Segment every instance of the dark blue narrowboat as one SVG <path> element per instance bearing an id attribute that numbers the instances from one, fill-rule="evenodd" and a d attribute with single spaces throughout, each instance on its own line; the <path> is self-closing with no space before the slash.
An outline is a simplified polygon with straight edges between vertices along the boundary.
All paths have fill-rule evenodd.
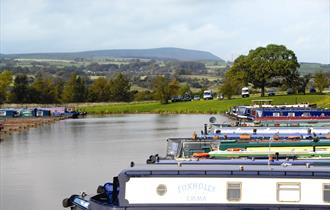
<path id="1" fill-rule="evenodd" d="M 7 118 L 15 117 L 19 114 L 18 113 L 16 110 L 8 109 L 0 109 L 0 117 Z"/>
<path id="2" fill-rule="evenodd" d="M 50 110 L 40 109 L 35 109 L 34 112 L 36 117 L 49 117 L 51 116 L 51 112 Z"/>
<path id="3" fill-rule="evenodd" d="M 303 108 L 305 109 L 300 108 L 280 109 L 273 109 L 267 108 L 269 109 L 263 108 L 261 109 L 257 109 L 256 108 L 254 117 L 256 118 L 265 117 L 329 117 L 330 115 L 330 109 L 317 109 Z"/>

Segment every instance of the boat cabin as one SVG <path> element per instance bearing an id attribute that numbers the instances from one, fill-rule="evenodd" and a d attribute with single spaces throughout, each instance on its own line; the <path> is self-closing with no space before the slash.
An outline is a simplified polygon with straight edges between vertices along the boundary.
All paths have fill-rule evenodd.
<path id="1" fill-rule="evenodd" d="M 6 109 L 0 109 L 0 117 L 5 118 L 10 117 L 8 118 L 16 117 L 18 113 L 16 110 Z"/>
<path id="2" fill-rule="evenodd" d="M 287 209 L 291 210 L 302 209 L 310 209 L 317 210 L 330 208 L 330 172 L 326 166 L 309 165 L 247 165 L 243 164 L 225 165 L 204 164 L 149 165 L 133 166 L 122 171 L 118 176 L 113 178 L 113 183 L 107 183 L 100 187 L 97 195 L 90 197 L 85 194 L 81 195 L 74 195 L 64 201 L 66 207 L 70 207 L 74 210 L 116 210 L 120 209 L 131 210 L 153 209 L 162 210 L 171 210 L 206 209 L 210 210 L 221 209 L 235 210 L 240 209 Z"/>

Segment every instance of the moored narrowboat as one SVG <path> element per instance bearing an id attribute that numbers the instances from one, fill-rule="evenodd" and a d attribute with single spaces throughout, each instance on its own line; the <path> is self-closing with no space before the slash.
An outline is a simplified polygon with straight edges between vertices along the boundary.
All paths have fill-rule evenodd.
<path id="1" fill-rule="evenodd" d="M 63 200 L 63 206 L 76 210 L 103 210 L 134 209 L 138 210 L 147 209 L 167 210 L 196 209 L 264 209 L 330 209 L 330 172 L 328 166 L 320 165 L 315 165 L 311 162 L 304 165 L 287 164 L 275 165 L 268 164 L 258 165 L 252 165 L 241 163 L 237 164 L 233 163 L 229 164 L 157 164 L 137 166 L 133 166 L 124 170 L 114 179 L 112 183 L 107 183 L 97 189 L 98 194 L 90 196 L 85 193 L 78 195 L 73 195 Z"/>
<path id="2" fill-rule="evenodd" d="M 10 109 L 0 109 L 0 118 L 10 118 L 15 117 L 19 114 L 18 113 L 16 110 Z"/>

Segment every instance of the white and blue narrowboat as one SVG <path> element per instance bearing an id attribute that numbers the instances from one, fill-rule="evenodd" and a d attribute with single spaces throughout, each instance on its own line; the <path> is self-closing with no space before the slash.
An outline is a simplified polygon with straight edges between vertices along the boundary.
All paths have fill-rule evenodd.
<path id="1" fill-rule="evenodd" d="M 124 170 L 117 176 L 113 178 L 113 182 L 105 184 L 98 188 L 96 195 L 90 196 L 85 193 L 78 195 L 73 195 L 63 200 L 63 207 L 69 207 L 73 210 L 140 210 L 144 209 L 161 210 L 198 210 L 202 209 L 206 210 L 225 209 L 229 210 L 250 209 L 263 209 L 276 210 L 281 209 L 292 210 L 309 209 L 318 210 L 330 208 L 330 174 L 329 165 L 316 165 L 306 160 L 304 164 L 246 164 L 242 161 L 237 164 L 233 162 L 226 164 L 153 164 L 138 166 L 133 166 Z"/>

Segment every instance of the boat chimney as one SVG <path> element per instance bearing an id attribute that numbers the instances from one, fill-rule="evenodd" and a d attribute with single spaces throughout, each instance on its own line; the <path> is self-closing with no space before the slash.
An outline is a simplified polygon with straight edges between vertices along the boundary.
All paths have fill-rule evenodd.
<path id="1" fill-rule="evenodd" d="M 209 134 L 207 132 L 207 124 L 204 124 L 204 135 L 205 135 Z"/>

